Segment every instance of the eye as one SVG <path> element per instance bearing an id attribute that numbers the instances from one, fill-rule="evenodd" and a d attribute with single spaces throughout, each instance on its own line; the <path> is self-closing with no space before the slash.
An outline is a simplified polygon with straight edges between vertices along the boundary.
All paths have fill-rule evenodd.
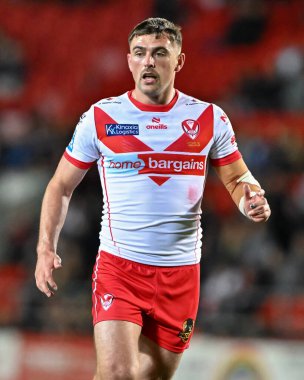
<path id="1" fill-rule="evenodd" d="M 142 57 L 143 56 L 143 52 L 139 51 L 135 51 L 134 54 L 136 57 Z"/>
<path id="2" fill-rule="evenodd" d="M 157 51 L 156 54 L 157 57 L 165 57 L 166 56 L 166 52 L 164 51 Z"/>

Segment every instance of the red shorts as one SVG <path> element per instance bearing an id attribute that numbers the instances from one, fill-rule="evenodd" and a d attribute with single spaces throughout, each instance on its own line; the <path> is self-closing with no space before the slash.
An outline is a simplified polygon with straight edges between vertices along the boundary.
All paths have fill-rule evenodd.
<path id="1" fill-rule="evenodd" d="M 129 321 L 142 326 L 142 334 L 155 342 L 161 347 L 177 353 L 183 352 L 188 346 L 193 332 L 199 299 L 200 272 L 198 264 L 174 267 L 162 267 L 142 264 L 121 258 L 102 251 L 95 265 L 93 276 L 93 303 L 92 312 L 94 325 L 100 321 L 111 320 L 120 320 Z"/>

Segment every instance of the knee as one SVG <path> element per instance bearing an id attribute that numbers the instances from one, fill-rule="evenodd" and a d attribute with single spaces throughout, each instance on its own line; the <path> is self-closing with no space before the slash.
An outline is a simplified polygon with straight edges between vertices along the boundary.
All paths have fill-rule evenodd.
<path id="1" fill-rule="evenodd" d="M 139 366 L 137 365 L 124 365 L 120 363 L 113 363 L 112 365 L 107 368 L 99 368 L 97 371 L 95 376 L 93 380 L 134 380 L 138 379 L 139 370 Z"/>
<path id="2" fill-rule="evenodd" d="M 174 371 L 168 370 L 164 369 L 166 370 L 160 370 L 156 371 L 151 375 L 150 379 L 167 380 L 169 380 L 173 378 Z"/>

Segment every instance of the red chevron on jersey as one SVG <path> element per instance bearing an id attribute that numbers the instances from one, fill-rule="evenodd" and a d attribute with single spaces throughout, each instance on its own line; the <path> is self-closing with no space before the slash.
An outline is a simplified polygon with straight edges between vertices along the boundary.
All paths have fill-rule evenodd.
<path id="1" fill-rule="evenodd" d="M 173 143 L 166 148 L 165 151 L 177 151 L 199 153 L 204 149 L 209 142 L 213 136 L 213 108 L 210 104 L 206 109 L 200 116 L 197 121 L 193 120 L 195 129 L 193 129 L 193 133 L 188 131 L 192 128 L 191 127 L 188 120 L 183 120 L 181 127 L 184 131 L 183 135 Z M 188 132 L 185 131 L 187 128 Z"/>
<path id="2" fill-rule="evenodd" d="M 97 107 L 94 107 L 94 112 L 95 124 L 98 138 L 101 142 L 115 153 L 123 153 L 145 151 L 152 151 L 152 149 L 137 138 L 133 135 L 119 136 L 107 136 L 105 128 L 105 124 L 117 124 L 117 122 L 101 109 Z"/>
<path id="3" fill-rule="evenodd" d="M 201 254 L 201 205 L 206 179 L 207 161 L 216 166 L 228 165 L 240 158 L 231 123 L 219 107 L 193 98 L 178 91 L 174 99 L 169 105 L 147 105 L 134 100 L 129 92 L 110 99 L 103 99 L 94 104 L 80 120 L 65 154 L 71 163 L 86 170 L 96 160 L 100 177 L 104 202 L 100 236 L 100 251 L 105 251 L 128 260 L 149 265 L 170 266 L 191 265 L 199 262 Z M 99 255 L 97 261 L 96 280 L 98 272 Z"/>
<path id="4" fill-rule="evenodd" d="M 154 181 L 157 185 L 161 186 L 162 185 L 170 179 L 169 175 L 168 177 L 160 176 L 149 176 L 150 179 Z"/>

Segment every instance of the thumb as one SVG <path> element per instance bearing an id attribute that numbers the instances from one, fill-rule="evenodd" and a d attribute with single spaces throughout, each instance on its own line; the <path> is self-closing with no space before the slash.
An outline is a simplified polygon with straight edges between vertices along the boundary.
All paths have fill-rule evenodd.
<path id="1" fill-rule="evenodd" d="M 57 269 L 62 267 L 62 263 L 61 265 L 62 261 L 60 257 L 59 256 L 59 255 L 56 254 L 54 261 L 54 268 Z"/>
<path id="2" fill-rule="evenodd" d="M 251 196 L 251 190 L 248 184 L 244 184 L 243 189 L 244 191 L 244 195 L 246 200 L 250 200 Z"/>

